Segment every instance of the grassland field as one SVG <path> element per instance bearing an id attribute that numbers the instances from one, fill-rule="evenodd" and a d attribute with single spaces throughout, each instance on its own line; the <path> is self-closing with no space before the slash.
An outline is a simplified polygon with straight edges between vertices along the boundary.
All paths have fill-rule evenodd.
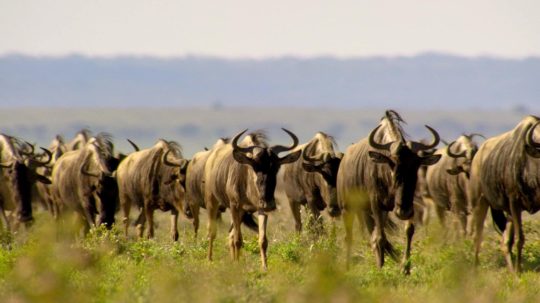
<path id="1" fill-rule="evenodd" d="M 219 226 L 213 261 L 207 261 L 206 212 L 201 213 L 202 224 L 199 234 L 195 239 L 190 221 L 183 217 L 179 219 L 180 239 L 176 244 L 170 240 L 168 214 L 156 211 L 156 238 L 151 240 L 136 240 L 134 228 L 126 239 L 120 231 L 122 226 L 114 226 L 111 231 L 101 228 L 93 229 L 87 236 L 81 236 L 69 215 L 56 224 L 48 213 L 36 209 L 34 225 L 27 230 L 21 227 L 14 233 L 2 232 L 0 236 L 0 302 L 309 302 L 540 302 L 540 221 L 537 216 L 526 216 L 525 224 L 524 271 L 519 277 L 508 272 L 500 246 L 500 235 L 495 232 L 487 218 L 480 267 L 473 266 L 473 246 L 470 238 L 455 238 L 452 226 L 442 228 L 433 216 L 428 224 L 418 226 L 413 241 L 411 276 L 401 275 L 399 261 L 389 260 L 382 269 L 377 269 L 367 234 L 355 222 L 352 266 L 347 270 L 345 264 L 343 221 L 324 218 L 325 235 L 318 237 L 308 232 L 295 233 L 290 211 L 282 193 L 278 193 L 279 208 L 269 216 L 268 230 L 269 242 L 267 272 L 261 268 L 256 234 L 244 228 L 244 245 L 240 262 L 232 262 L 228 248 L 229 213 L 225 213 Z M 340 122 L 338 141 L 342 149 L 350 143 L 367 134 L 384 111 L 317 111 L 269 109 L 263 118 L 252 117 L 253 110 L 214 109 L 210 110 L 122 110 L 40 109 L 7 109 L 0 111 L 0 129 L 44 145 L 58 131 L 70 137 L 77 128 L 88 125 L 94 131 L 106 130 L 112 132 L 118 142 L 123 137 L 131 134 L 145 147 L 159 137 L 175 139 L 183 144 L 187 156 L 213 143 L 221 134 L 230 135 L 246 127 L 268 128 L 280 138 L 278 126 L 286 126 L 299 133 L 301 140 L 308 140 L 316 130 L 328 130 Z M 406 127 L 412 137 L 427 136 L 422 124 L 429 124 L 440 130 L 442 136 L 451 138 L 462 132 L 484 131 L 490 136 L 511 128 L 523 117 L 523 113 L 507 112 L 475 113 L 401 113 L 409 123 Z M 404 247 L 404 230 L 389 235 L 391 242 L 402 252 Z M 189 131 L 181 127 L 190 123 L 196 126 Z M 128 146 L 120 142 L 118 148 L 128 150 Z M 442 236 L 448 231 L 449 237 Z"/>

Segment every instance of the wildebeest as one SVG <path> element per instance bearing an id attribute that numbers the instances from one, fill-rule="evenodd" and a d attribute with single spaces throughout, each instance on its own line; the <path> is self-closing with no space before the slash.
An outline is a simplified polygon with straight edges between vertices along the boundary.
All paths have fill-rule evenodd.
<path id="1" fill-rule="evenodd" d="M 33 221 L 32 207 L 31 203 L 32 199 L 31 194 L 33 184 L 37 181 L 50 184 L 50 180 L 36 172 L 37 167 L 48 164 L 51 159 L 51 155 L 49 151 L 43 148 L 42 149 L 47 158 L 46 160 L 39 160 L 33 152 L 33 147 L 23 155 L 21 152 L 21 141 L 13 137 L 4 134 L 0 134 L 0 215 L 6 229 L 10 230 L 10 224 L 5 214 L 5 210 L 15 210 L 18 222 L 25 223 L 29 223 Z"/>
<path id="2" fill-rule="evenodd" d="M 50 144 L 48 148 L 52 155 L 49 165 L 42 166 L 37 169 L 37 172 L 42 175 L 47 177 L 51 177 L 52 173 L 52 168 L 60 156 L 64 154 L 67 150 L 67 147 L 61 135 L 57 135 Z M 58 215 L 58 205 L 55 204 L 51 196 L 50 191 L 50 184 L 40 182 L 35 183 L 36 197 L 43 206 L 56 218 Z"/>
<path id="3" fill-rule="evenodd" d="M 157 209 L 171 212 L 171 237 L 176 241 L 178 237 L 177 223 L 179 211 L 183 209 L 185 191 L 184 187 L 185 177 L 188 160 L 182 158 L 181 148 L 178 143 L 161 139 L 153 147 L 135 152 L 127 156 L 119 165 L 116 176 L 119 189 L 120 204 L 124 214 L 125 234 L 128 235 L 129 221 L 129 214 L 133 203 L 139 208 L 140 214 L 137 220 L 137 229 L 139 238 L 143 236 L 145 223 L 148 223 L 147 236 L 151 239 L 154 235 L 153 213 Z"/>
<path id="4" fill-rule="evenodd" d="M 111 163 L 117 162 L 113 159 L 113 145 L 109 134 L 100 133 L 89 139 L 87 143 L 76 150 L 69 151 L 65 153 L 58 159 L 53 168 L 52 175 L 51 195 L 56 204 L 66 208 L 74 210 L 80 217 L 86 232 L 91 227 L 95 225 L 105 224 L 109 227 L 114 221 L 114 214 L 116 200 L 102 199 L 108 195 L 104 195 L 105 183 L 106 178 L 111 176 L 114 167 L 111 167 Z"/>
<path id="5" fill-rule="evenodd" d="M 300 206 L 303 205 L 309 210 L 309 225 L 320 232 L 322 220 L 320 212 L 329 206 L 331 215 L 335 216 L 339 215 L 339 207 L 337 203 L 336 190 L 336 183 L 337 173 L 343 154 L 335 151 L 336 142 L 332 137 L 322 132 L 318 132 L 308 143 L 298 146 L 295 151 L 302 151 L 302 161 L 297 161 L 283 166 L 283 185 L 295 222 L 295 227 L 297 232 L 302 231 L 302 224 L 300 210 Z"/>
<path id="6" fill-rule="evenodd" d="M 478 256 L 482 239 L 483 225 L 488 208 L 490 208 L 495 225 L 503 233 L 502 242 L 503 250 L 508 267 L 512 271 L 520 272 L 522 268 L 522 251 L 525 239 L 522 224 L 521 211 L 526 211 L 532 214 L 540 210 L 540 142 L 540 126 L 540 118 L 533 116 L 527 116 L 512 130 L 487 140 L 481 145 L 472 163 L 470 181 L 470 203 L 475 206 L 473 223 L 475 223 L 475 260 L 478 264 Z M 517 237 L 517 257 L 514 265 L 512 250 L 515 237 Z"/>
<path id="7" fill-rule="evenodd" d="M 81 129 L 70 142 L 66 144 L 67 150 L 68 151 L 76 150 L 81 148 L 85 146 L 92 136 L 91 130 L 87 129 Z"/>
<path id="8" fill-rule="evenodd" d="M 445 211 L 451 211 L 459 223 L 459 227 L 463 236 L 467 235 L 467 216 L 470 211 L 467 198 L 470 167 L 473 159 L 478 149 L 477 145 L 473 140 L 474 134 L 468 135 L 464 134 L 448 145 L 436 151 L 436 154 L 441 155 L 441 159 L 435 164 L 427 167 L 426 180 L 426 185 L 427 195 L 433 200 L 436 213 L 442 225 L 444 226 L 445 220 Z"/>
<path id="9" fill-rule="evenodd" d="M 409 259 L 412 237 L 414 233 L 413 212 L 413 202 L 418 174 L 418 170 L 421 165 L 432 165 L 438 161 L 440 155 L 417 156 L 419 151 L 431 149 L 439 144 L 439 134 L 430 127 L 426 126 L 434 137 L 433 143 L 427 145 L 417 142 L 405 140 L 402 124 L 403 120 L 395 111 L 388 110 L 378 126 L 365 138 L 347 148 L 339 168 L 337 182 L 338 201 L 342 207 L 344 223 L 346 231 L 346 245 L 347 265 L 350 259 L 352 238 L 352 228 L 355 214 L 363 222 L 371 236 L 372 247 L 375 253 L 378 267 L 382 267 L 384 263 L 384 255 L 387 251 L 392 257 L 396 257 L 394 249 L 386 238 L 384 229 L 388 219 L 388 212 L 393 210 L 398 219 L 407 220 L 406 228 L 407 243 L 402 265 L 403 272 L 408 273 L 410 269 L 410 263 Z"/>
<path id="10" fill-rule="evenodd" d="M 276 209 L 274 194 L 276 183 L 276 176 L 281 165 L 296 161 L 300 155 L 300 150 L 279 158 L 279 153 L 293 150 L 298 144 L 298 138 L 290 131 L 283 129 L 293 140 L 293 144 L 288 147 L 277 145 L 269 147 L 264 136 L 261 132 L 251 133 L 245 137 L 241 144 L 238 144 L 238 140 L 247 130 L 242 131 L 233 138 L 230 144 L 225 144 L 213 149 L 207 160 L 205 167 L 205 198 L 209 220 L 208 226 L 209 234 L 209 244 L 208 259 L 212 259 L 213 242 L 216 235 L 216 217 L 220 207 L 227 206 L 230 210 L 232 221 L 232 226 L 229 237 L 229 241 L 232 258 L 238 260 L 243 242 L 241 231 L 242 218 L 247 214 L 258 212 L 259 245 L 261 256 L 262 266 L 267 269 L 266 252 L 268 244 L 266 235 L 267 217 L 267 212 Z"/>
<path id="11" fill-rule="evenodd" d="M 188 207 L 183 211 L 193 217 L 193 223 L 195 235 L 197 235 L 199 227 L 199 212 L 201 207 L 206 209 L 207 207 L 204 198 L 204 192 L 205 184 L 204 177 L 206 161 L 213 150 L 229 142 L 229 138 L 220 138 L 213 146 L 210 150 L 205 150 L 195 154 L 189 163 L 186 172 L 186 188 L 185 207 Z"/>

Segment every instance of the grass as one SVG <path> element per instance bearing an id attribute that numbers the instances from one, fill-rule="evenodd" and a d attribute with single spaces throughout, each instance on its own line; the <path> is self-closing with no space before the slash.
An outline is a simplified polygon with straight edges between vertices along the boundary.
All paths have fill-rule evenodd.
<path id="1" fill-rule="evenodd" d="M 354 241 L 353 262 L 349 271 L 345 270 L 342 222 L 325 221 L 326 235 L 317 238 L 307 233 L 295 234 L 288 209 L 282 209 L 271 215 L 269 222 L 269 270 L 264 272 L 261 268 L 256 233 L 244 230 L 245 243 L 240 262 L 232 262 L 229 257 L 226 222 L 220 226 L 215 247 L 215 259 L 212 263 L 206 260 L 207 245 L 204 224 L 198 239 L 194 238 L 189 221 L 181 219 L 180 225 L 181 239 L 176 243 L 170 242 L 168 232 L 168 216 L 157 212 L 158 226 L 155 240 L 126 239 L 116 227 L 109 231 L 102 228 L 93 229 L 86 237 L 78 237 L 69 224 L 55 225 L 48 214 L 39 212 L 35 225 L 28 231 L 20 231 L 14 235 L 3 233 L 0 237 L 0 302 L 276 302 L 528 302 L 540 302 L 540 276 L 537 271 L 540 265 L 540 221 L 528 220 L 525 225 L 527 241 L 524 250 L 525 273 L 518 277 L 507 272 L 499 245 L 499 236 L 488 226 L 481 256 L 481 267 L 473 267 L 473 245 L 469 239 L 451 242 L 441 239 L 442 230 L 434 219 L 428 227 L 418 227 L 414 238 L 411 275 L 406 277 L 401 274 L 399 264 L 389 259 L 383 269 L 378 270 L 367 240 L 358 232 Z M 389 236 L 398 249 L 403 250 L 403 234 Z"/>

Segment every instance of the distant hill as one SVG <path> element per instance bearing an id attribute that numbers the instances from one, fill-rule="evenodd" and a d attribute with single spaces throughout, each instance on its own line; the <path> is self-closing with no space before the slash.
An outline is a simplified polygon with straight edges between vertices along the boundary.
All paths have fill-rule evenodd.
<path id="1" fill-rule="evenodd" d="M 284 58 L 257 60 L 234 60 L 200 57 L 190 57 L 171 59 L 144 57 L 95 58 L 79 56 L 57 57 L 33 57 L 14 55 L 0 57 L 0 106 L 115 107 L 145 106 L 152 107 L 203 107 L 218 108 L 230 106 L 278 106 L 340 108 L 384 108 L 389 107 L 419 109 L 523 109 L 523 111 L 540 109 L 540 58 L 517 60 L 489 58 L 468 58 L 437 54 L 426 54 L 413 57 L 386 58 L 382 57 L 349 59 L 321 58 L 308 59 Z"/>

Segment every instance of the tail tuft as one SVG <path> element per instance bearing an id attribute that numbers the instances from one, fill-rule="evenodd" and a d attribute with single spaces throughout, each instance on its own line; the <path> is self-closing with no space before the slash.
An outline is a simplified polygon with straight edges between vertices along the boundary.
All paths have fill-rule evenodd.
<path id="1" fill-rule="evenodd" d="M 507 220 L 506 216 L 502 210 L 498 210 L 490 207 L 493 223 L 494 226 L 497 232 L 501 234 L 505 231 Z"/>
<path id="2" fill-rule="evenodd" d="M 242 219 L 242 223 L 251 230 L 253 231 L 258 232 L 258 223 L 255 221 L 253 216 L 252 213 L 247 213 L 247 212 L 243 214 Z"/>

